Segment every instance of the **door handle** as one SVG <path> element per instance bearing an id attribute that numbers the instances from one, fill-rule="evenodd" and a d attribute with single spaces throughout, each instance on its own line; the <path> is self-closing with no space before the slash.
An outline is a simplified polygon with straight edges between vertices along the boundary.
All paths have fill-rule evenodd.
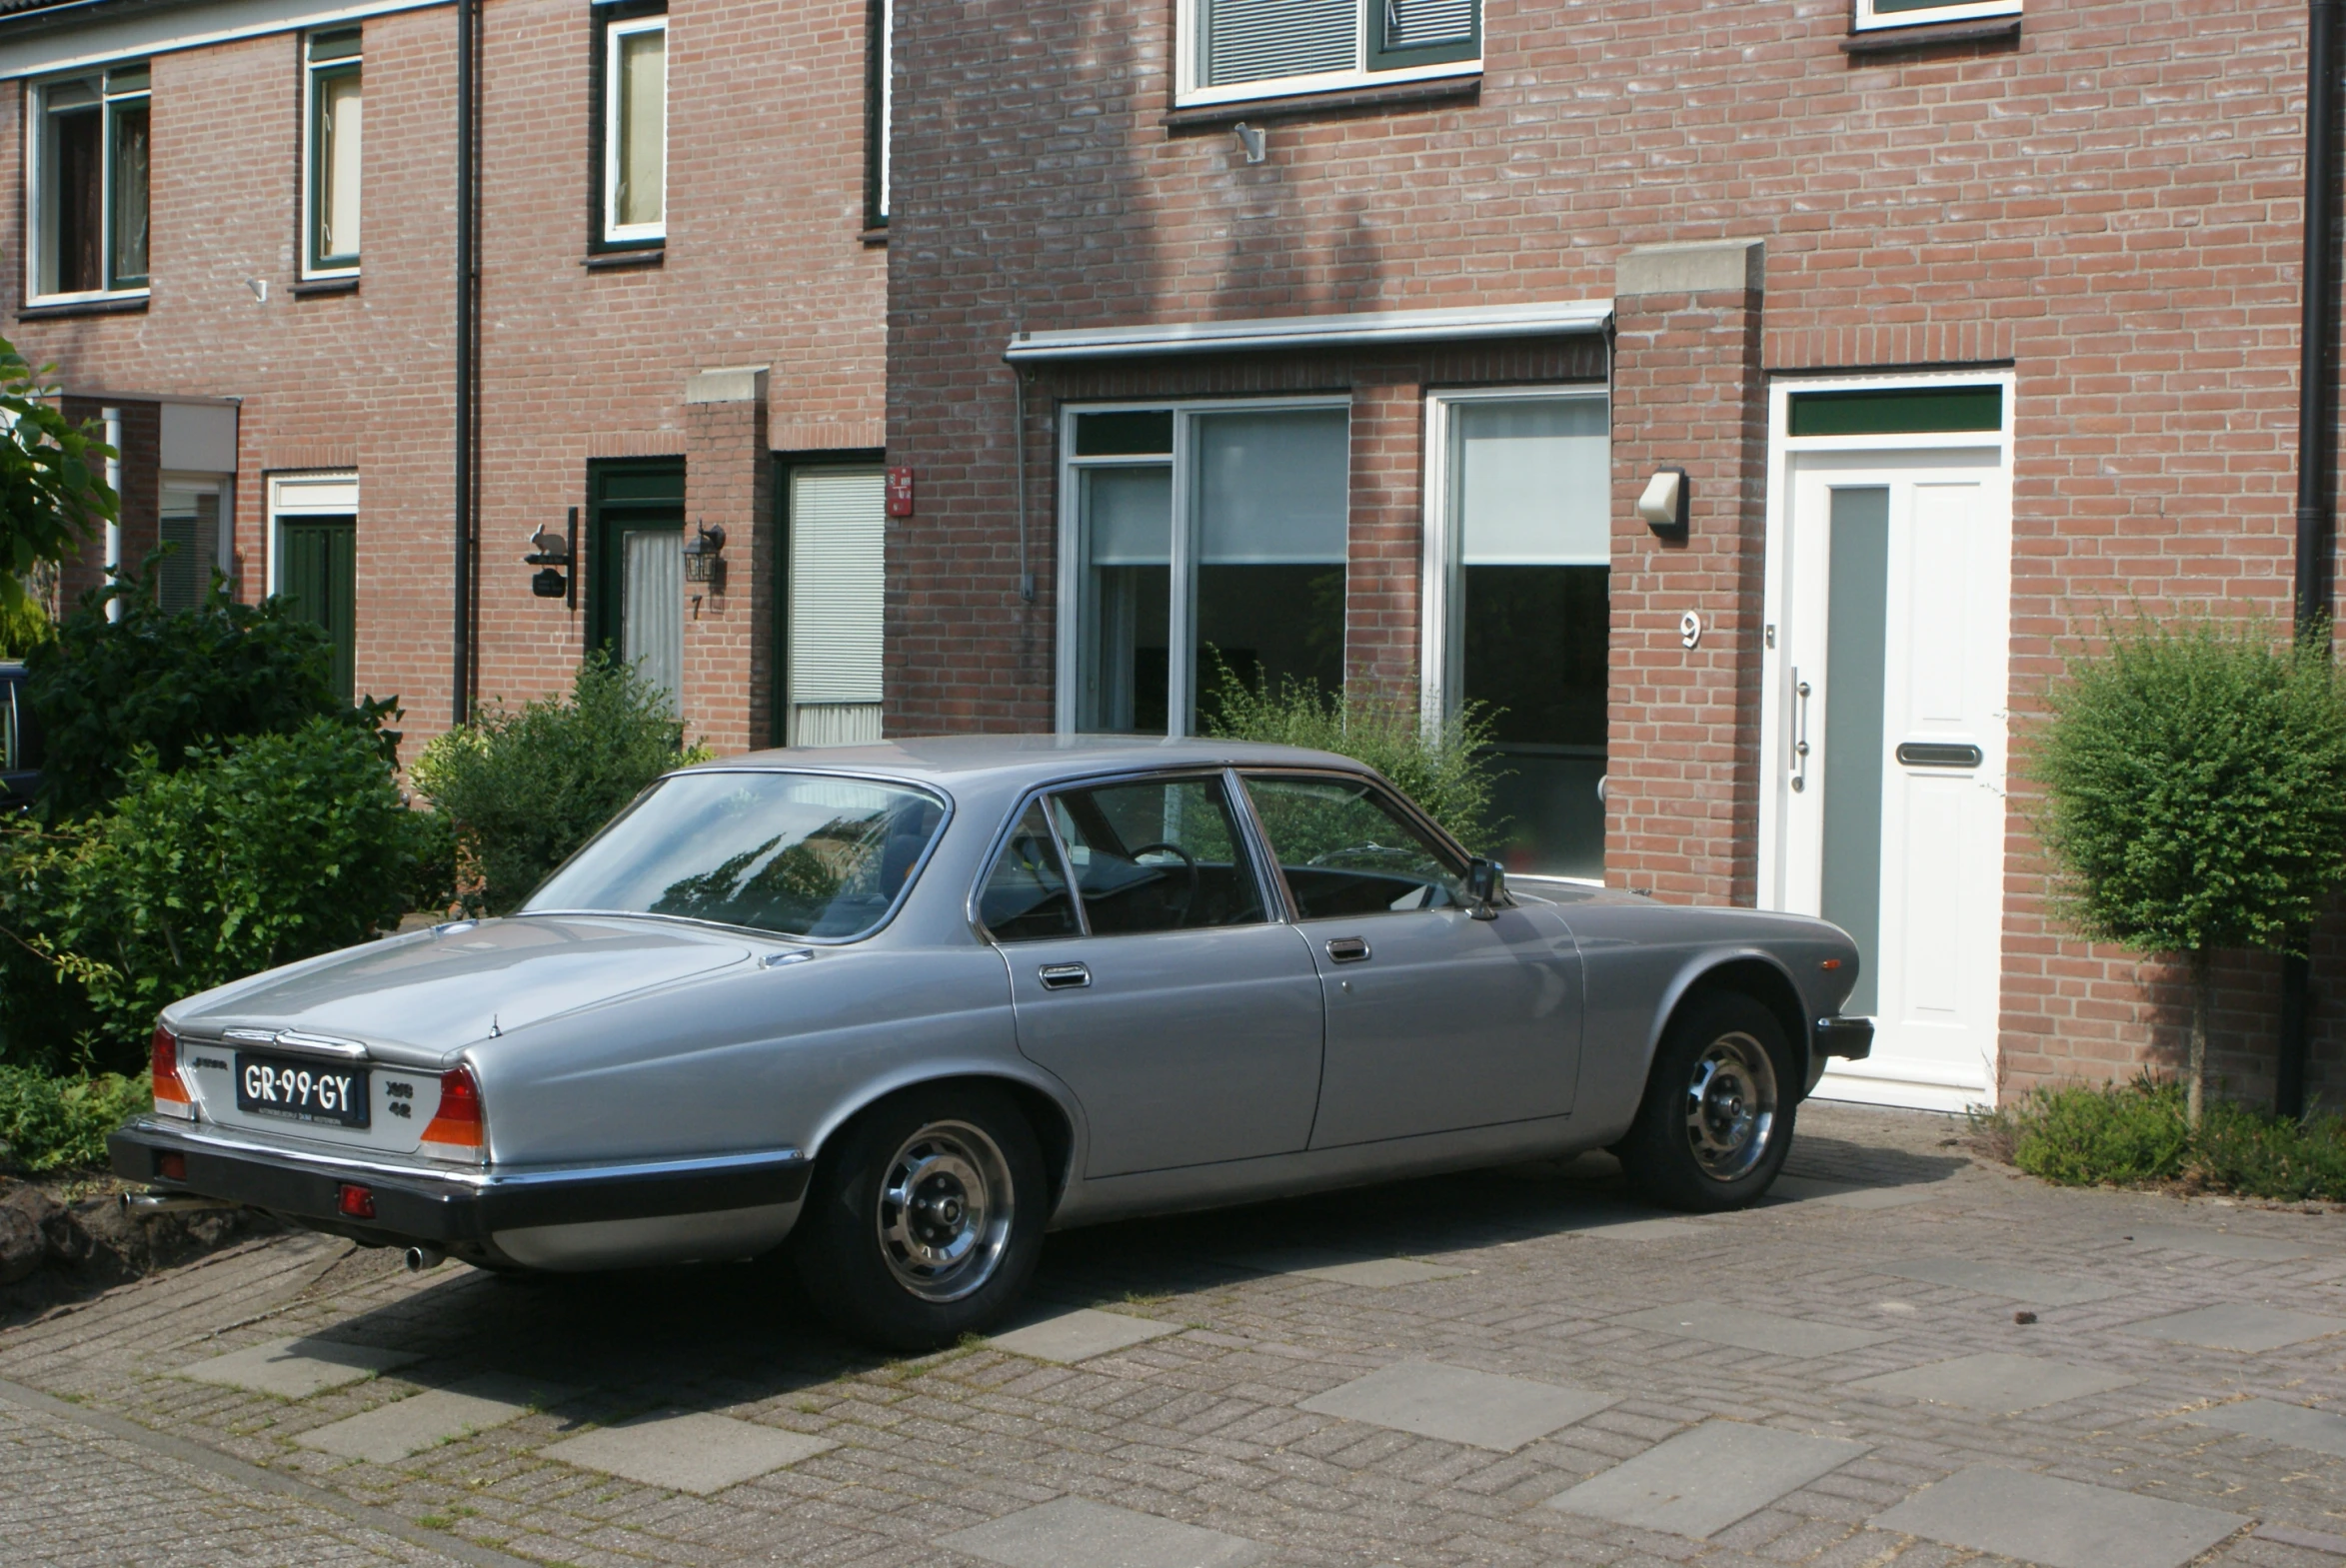
<path id="1" fill-rule="evenodd" d="M 1039 970 L 1039 976 L 1044 989 L 1053 990 L 1090 987 L 1092 979 L 1088 966 L 1081 962 L 1042 965 Z"/>
<path id="2" fill-rule="evenodd" d="M 1791 788 L 1796 791 L 1804 790 L 1806 766 L 1811 750 L 1807 737 L 1809 703 L 1812 693 L 1810 684 L 1799 680 L 1796 668 L 1792 671 L 1796 706 L 1794 756 L 1794 775 L 1791 781 Z"/>
<path id="3" fill-rule="evenodd" d="M 1341 963 L 1365 961 L 1371 957 L 1371 947 L 1364 938 L 1356 936 L 1330 938 L 1325 944 L 1325 951 L 1332 962 Z"/>

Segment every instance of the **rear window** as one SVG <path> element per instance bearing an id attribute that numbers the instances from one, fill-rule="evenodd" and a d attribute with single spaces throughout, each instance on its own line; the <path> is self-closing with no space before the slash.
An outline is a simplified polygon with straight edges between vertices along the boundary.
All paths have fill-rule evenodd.
<path id="1" fill-rule="evenodd" d="M 901 784 L 787 773 L 697 773 L 665 780 L 527 899 L 520 912 L 581 911 L 669 915 L 808 937 L 850 938 L 875 928 L 902 894 L 945 817 L 945 802 L 928 791 Z"/>

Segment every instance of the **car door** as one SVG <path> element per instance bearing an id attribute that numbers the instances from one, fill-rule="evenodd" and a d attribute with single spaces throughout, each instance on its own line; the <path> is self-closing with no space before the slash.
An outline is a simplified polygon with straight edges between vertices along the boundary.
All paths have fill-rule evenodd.
<path id="1" fill-rule="evenodd" d="M 1091 1136 L 1086 1175 L 1098 1177 L 1297 1151 L 1307 1144 L 1320 1078 L 1321 1000 L 1313 962 L 1293 928 L 1276 920 L 1222 776 L 1207 774 L 1121 782 L 1059 790 L 1028 805 L 995 864 L 981 898 L 981 917 L 1010 967 L 1020 1048 L 1071 1086 L 1084 1108 Z"/>
<path id="2" fill-rule="evenodd" d="M 1464 864 L 1404 808 L 1369 781 L 1343 777 L 1248 773 L 1244 784 L 1320 975 L 1326 1022 L 1319 1108 L 1309 1146 L 1321 1148 L 1559 1115 L 1571 1111 L 1577 1082 L 1582 1000 L 1580 961 L 1569 930 L 1552 905 L 1528 902 L 1476 920 L 1463 895 Z"/>

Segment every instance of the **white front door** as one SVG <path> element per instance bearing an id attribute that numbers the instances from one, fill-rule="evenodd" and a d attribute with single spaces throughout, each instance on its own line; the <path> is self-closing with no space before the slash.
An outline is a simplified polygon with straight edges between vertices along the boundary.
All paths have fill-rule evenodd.
<path id="1" fill-rule="evenodd" d="M 1777 906 L 1830 918 L 1857 939 L 1863 971 L 1844 1011 L 1875 1019 L 1875 1045 L 1867 1061 L 1834 1061 L 1818 1092 L 1829 1097 L 1948 1110 L 1992 1100 L 1999 987 L 2009 634 L 2010 489 L 1999 448 L 1796 452 L 1787 457 L 1781 517 L 1772 745 Z"/>

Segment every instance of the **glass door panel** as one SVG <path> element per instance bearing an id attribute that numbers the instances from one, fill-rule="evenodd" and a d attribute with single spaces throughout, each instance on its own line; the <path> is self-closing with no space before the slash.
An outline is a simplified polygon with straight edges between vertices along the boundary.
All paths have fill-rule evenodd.
<path id="1" fill-rule="evenodd" d="M 1172 468 L 1167 464 L 1085 468 L 1081 472 L 1082 613 L 1077 728 L 1086 733 L 1166 734 L 1169 720 L 1172 560 Z"/>
<path id="2" fill-rule="evenodd" d="M 1348 484 L 1348 410 L 1334 408 L 1195 416 L 1197 561 L 1194 594 L 1194 697 L 1187 730 L 1198 734 L 1215 711 L 1219 686 L 1226 679 L 1252 691 L 1303 682 L 1328 695 L 1342 687 Z"/>

